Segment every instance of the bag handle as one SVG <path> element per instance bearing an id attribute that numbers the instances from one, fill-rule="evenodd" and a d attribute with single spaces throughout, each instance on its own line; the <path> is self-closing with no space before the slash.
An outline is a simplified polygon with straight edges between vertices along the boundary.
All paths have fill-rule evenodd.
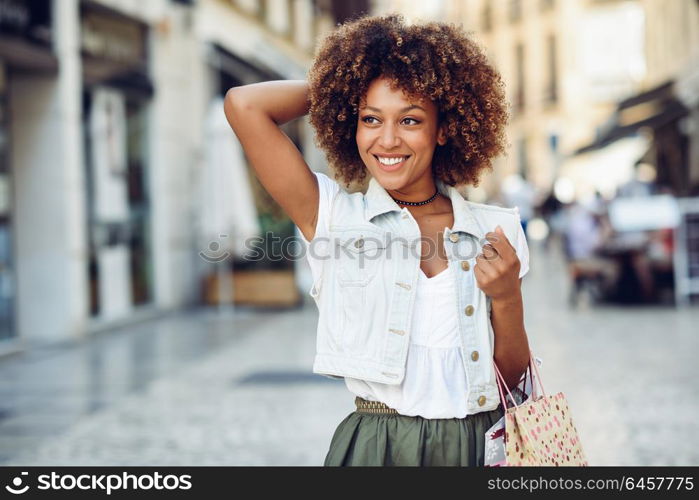
<path id="1" fill-rule="evenodd" d="M 526 389 L 527 375 L 529 376 L 529 380 L 531 389 L 531 398 L 535 400 L 538 398 L 536 398 L 537 392 L 535 387 L 534 380 L 533 372 L 528 365 L 528 368 L 523 375 L 520 384 L 523 380 L 524 384 L 522 391 L 526 395 Z"/>
<path id="2" fill-rule="evenodd" d="M 506 390 L 514 406 L 517 407 L 517 405 L 515 400 L 504 381 L 501 382 L 502 376 L 494 360 L 493 361 L 493 365 L 495 369 L 496 375 L 496 380 L 504 412 L 507 408 L 506 402 L 503 391 L 503 386 Z"/>
<path id="3" fill-rule="evenodd" d="M 511 399 L 514 406 L 519 407 L 516 402 L 494 360 L 493 358 L 493 364 L 496 374 L 496 381 L 498 384 L 498 388 L 503 406 L 504 411 L 507 409 L 504 394 L 502 387 L 504 387 Z M 536 378 L 542 391 L 542 395 L 546 398 L 546 393 L 541 380 L 541 377 L 533 357 L 533 353 L 530 349 L 529 354 L 529 359 L 528 370 L 530 373 L 530 377 L 532 389 L 532 396 L 536 395 L 536 390 L 533 379 L 533 373 L 536 372 Z M 525 381 L 525 389 L 526 387 L 526 372 L 523 377 Z"/>
<path id="4" fill-rule="evenodd" d="M 542 390 L 542 394 L 545 398 L 546 396 L 546 392 L 543 386 L 543 382 L 540 375 L 537 364 L 536 363 L 533 357 L 533 353 L 530 349 L 530 362 L 531 366 L 533 366 L 536 373 L 536 379 L 537 379 Z M 533 383 L 532 384 L 532 390 L 534 390 Z"/>
<path id="5" fill-rule="evenodd" d="M 536 395 L 531 368 L 525 371 L 525 372 L 516 387 L 519 387 L 519 384 L 525 383 L 522 389 L 521 388 L 522 393 L 526 394 L 526 382 L 527 374 L 529 374 L 530 382 L 532 389 L 532 394 L 533 398 Z M 502 389 L 503 384 L 507 389 L 507 385 L 503 382 L 501 385 L 500 379 L 497 379 L 499 393 L 501 397 L 501 401 L 503 406 L 503 410 L 507 408 L 506 403 Z M 498 375 L 501 379 L 503 378 L 497 367 L 495 363 L 493 363 L 496 371 L 496 379 Z M 508 388 L 508 393 L 512 402 L 516 406 L 515 400 L 512 394 Z"/>

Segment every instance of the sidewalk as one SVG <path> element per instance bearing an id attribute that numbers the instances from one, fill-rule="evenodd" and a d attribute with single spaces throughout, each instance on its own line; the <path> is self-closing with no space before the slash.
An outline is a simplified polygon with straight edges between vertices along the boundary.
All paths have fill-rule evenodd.
<path id="1" fill-rule="evenodd" d="M 0 392 L 4 406 L 0 421 L 0 465 L 321 465 L 335 426 L 353 407 L 353 400 L 342 382 L 311 373 L 315 336 L 315 310 L 308 307 L 298 311 L 262 314 L 242 311 L 233 317 L 220 317 L 213 311 L 199 310 L 100 336 L 78 347 L 8 359 L 0 363 Z"/>

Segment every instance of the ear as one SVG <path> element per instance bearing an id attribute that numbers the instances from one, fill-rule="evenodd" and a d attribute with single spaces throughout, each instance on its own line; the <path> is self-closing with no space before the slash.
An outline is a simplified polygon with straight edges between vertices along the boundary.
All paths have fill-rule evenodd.
<path id="1" fill-rule="evenodd" d="M 444 125 L 440 125 L 438 129 L 437 137 L 437 141 L 438 145 L 443 146 L 446 144 L 447 140 L 446 130 L 446 126 Z"/>

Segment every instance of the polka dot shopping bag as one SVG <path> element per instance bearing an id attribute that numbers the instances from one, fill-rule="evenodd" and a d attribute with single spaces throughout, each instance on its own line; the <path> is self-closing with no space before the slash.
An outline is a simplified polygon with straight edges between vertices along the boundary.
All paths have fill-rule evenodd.
<path id="1" fill-rule="evenodd" d="M 560 392 L 552 396 L 546 395 L 537 366 L 530 350 L 530 358 L 528 370 L 532 381 L 532 396 L 518 405 L 506 384 L 495 362 L 493 362 L 502 403 L 506 409 L 504 417 L 504 461 L 497 465 L 506 466 L 587 466 L 588 464 L 564 394 Z M 513 407 L 507 408 L 503 389 L 508 392 Z M 535 380 L 540 385 L 542 395 L 537 395 Z"/>

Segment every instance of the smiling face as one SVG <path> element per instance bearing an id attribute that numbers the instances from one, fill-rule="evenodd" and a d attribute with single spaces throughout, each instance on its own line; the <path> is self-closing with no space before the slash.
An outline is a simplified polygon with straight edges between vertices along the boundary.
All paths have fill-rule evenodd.
<path id="1" fill-rule="evenodd" d="M 433 193 L 434 185 L 432 178 L 432 159 L 435 147 L 447 143 L 443 127 L 438 126 L 438 110 L 435 104 L 428 99 L 413 101 L 401 90 L 395 90 L 390 87 L 388 79 L 382 77 L 375 80 L 369 86 L 365 98 L 360 104 L 356 137 L 359 154 L 372 176 L 387 190 L 395 190 L 420 196 L 426 192 L 428 198 Z"/>

